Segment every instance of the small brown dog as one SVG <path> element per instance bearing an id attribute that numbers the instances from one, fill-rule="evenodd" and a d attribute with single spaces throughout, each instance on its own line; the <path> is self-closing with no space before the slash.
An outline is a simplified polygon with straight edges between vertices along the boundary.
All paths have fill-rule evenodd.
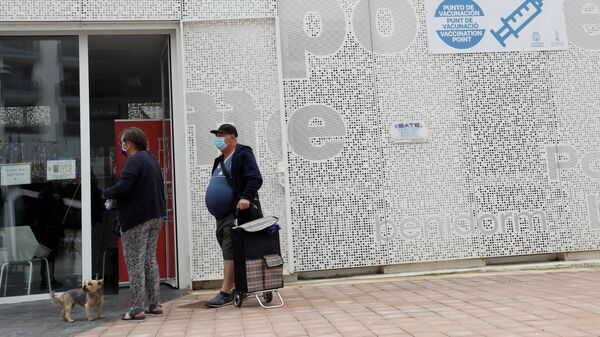
<path id="1" fill-rule="evenodd" d="M 102 290 L 103 284 L 103 280 L 90 280 L 92 279 L 84 281 L 81 289 L 73 289 L 66 292 L 59 298 L 55 296 L 54 292 L 51 293 L 51 302 L 64 308 L 61 310 L 62 319 L 71 323 L 75 321 L 71 318 L 71 311 L 75 304 L 79 304 L 85 308 L 88 321 L 93 321 L 93 307 L 97 307 L 98 314 L 100 319 L 104 318 L 103 309 L 103 294 Z"/>

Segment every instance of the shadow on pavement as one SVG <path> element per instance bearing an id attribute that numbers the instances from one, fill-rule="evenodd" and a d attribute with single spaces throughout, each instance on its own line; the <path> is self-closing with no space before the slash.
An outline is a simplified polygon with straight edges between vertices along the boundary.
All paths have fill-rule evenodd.
<path id="1" fill-rule="evenodd" d="M 186 309 L 203 309 L 214 310 L 214 308 L 209 308 L 211 307 L 206 306 L 207 301 L 199 301 L 201 302 L 196 302 L 188 304 L 177 306 L 176 305 L 177 308 Z"/>

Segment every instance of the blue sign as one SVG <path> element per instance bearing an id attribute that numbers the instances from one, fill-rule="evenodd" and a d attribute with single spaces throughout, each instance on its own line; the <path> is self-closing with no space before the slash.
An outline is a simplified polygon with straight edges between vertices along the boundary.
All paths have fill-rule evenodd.
<path id="1" fill-rule="evenodd" d="M 563 3 L 570 0 L 424 0 L 426 9 L 428 44 L 430 52 L 435 54 L 452 53 L 529 51 L 549 50 L 563 50 L 568 48 L 567 33 Z"/>
<path id="2" fill-rule="evenodd" d="M 542 13 L 543 0 L 526 0 L 506 18 L 500 18 L 503 25 L 499 30 L 491 30 L 491 34 L 495 37 L 502 46 L 502 47 L 506 47 L 505 41 L 512 36 L 519 39 L 519 33 L 533 21 L 538 15 Z M 537 41 L 534 42 L 539 42 L 539 38 Z"/>
<path id="3" fill-rule="evenodd" d="M 442 29 L 437 31 L 438 36 L 448 45 L 457 49 L 466 49 L 471 48 L 478 44 L 483 38 L 486 30 L 481 28 L 478 18 L 486 16 L 480 6 L 472 0 L 444 0 L 435 11 L 435 18 L 443 18 Z"/>

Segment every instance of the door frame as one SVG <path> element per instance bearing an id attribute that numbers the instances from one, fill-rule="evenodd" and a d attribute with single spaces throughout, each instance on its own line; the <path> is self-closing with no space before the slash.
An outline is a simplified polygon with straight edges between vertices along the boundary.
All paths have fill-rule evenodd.
<path id="1" fill-rule="evenodd" d="M 136 35 L 161 34 L 170 36 L 171 65 L 172 117 L 171 126 L 172 140 L 171 144 L 174 187 L 173 201 L 176 243 L 176 272 L 177 287 L 191 289 L 191 261 L 190 257 L 191 239 L 189 223 L 188 186 L 188 172 L 187 165 L 178 163 L 175 158 L 184 158 L 179 163 L 186 163 L 186 114 L 184 84 L 184 55 L 182 31 L 182 23 L 178 21 L 156 21 L 152 22 L 92 22 L 88 23 L 8 22 L 0 22 L 0 36 L 77 36 L 79 40 L 80 106 L 81 183 L 82 193 L 82 279 L 92 278 L 91 177 L 89 76 L 88 39 L 89 35 Z M 0 304 L 18 303 L 48 299 L 48 293 L 41 294 L 5 297 L 0 298 Z"/>

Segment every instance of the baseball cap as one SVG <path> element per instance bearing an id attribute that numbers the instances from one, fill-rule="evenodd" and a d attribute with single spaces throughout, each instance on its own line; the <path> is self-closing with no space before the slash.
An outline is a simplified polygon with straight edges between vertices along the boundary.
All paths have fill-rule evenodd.
<path id="1" fill-rule="evenodd" d="M 238 137 L 238 134 L 236 129 L 233 125 L 229 124 L 222 124 L 219 128 L 215 130 L 211 130 L 210 133 L 216 134 L 217 132 L 221 132 L 227 134 L 232 134 L 236 137 Z"/>

